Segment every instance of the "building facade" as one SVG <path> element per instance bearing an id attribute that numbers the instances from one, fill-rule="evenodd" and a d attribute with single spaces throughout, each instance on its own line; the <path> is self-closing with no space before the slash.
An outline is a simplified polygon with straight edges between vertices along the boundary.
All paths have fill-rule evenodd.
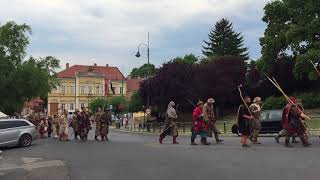
<path id="1" fill-rule="evenodd" d="M 59 86 L 51 91 L 48 95 L 48 114 L 57 115 L 59 111 L 63 109 L 70 110 L 74 110 L 79 109 L 82 107 L 88 107 L 89 103 L 93 100 L 97 98 L 108 98 L 116 96 L 126 95 L 127 90 L 127 86 L 126 79 L 117 67 L 101 66 L 97 66 L 95 63 L 93 66 L 75 65 L 70 68 L 68 62 L 66 65 L 66 69 L 56 74 L 60 82 Z"/>

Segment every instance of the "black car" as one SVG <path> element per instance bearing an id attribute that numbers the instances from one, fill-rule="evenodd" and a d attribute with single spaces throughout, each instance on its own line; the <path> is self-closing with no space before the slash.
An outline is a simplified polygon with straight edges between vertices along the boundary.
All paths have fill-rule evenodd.
<path id="1" fill-rule="evenodd" d="M 282 128 L 281 122 L 282 118 L 282 110 L 266 110 L 261 113 L 261 129 L 260 133 L 278 133 Z M 232 127 L 232 133 L 236 134 L 240 134 L 238 132 L 238 125 L 236 124 L 235 123 Z"/>

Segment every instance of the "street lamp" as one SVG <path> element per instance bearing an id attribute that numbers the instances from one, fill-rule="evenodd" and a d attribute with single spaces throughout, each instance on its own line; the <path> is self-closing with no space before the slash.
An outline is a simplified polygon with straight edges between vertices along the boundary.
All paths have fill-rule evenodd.
<path id="1" fill-rule="evenodd" d="M 147 44 L 143 43 L 141 43 L 138 45 L 138 49 L 136 54 L 134 55 L 138 58 L 141 57 L 140 51 L 140 47 L 143 46 L 145 46 L 147 49 L 147 65 L 148 63 L 147 71 L 147 75 L 146 79 L 147 83 L 147 89 L 148 91 L 149 86 L 148 88 L 149 82 L 149 73 L 150 63 L 149 59 L 150 61 L 149 49 L 150 45 L 149 47 L 149 31 L 148 33 L 148 37 Z M 149 92 L 147 91 L 147 108 L 149 108 L 150 107 Z"/>

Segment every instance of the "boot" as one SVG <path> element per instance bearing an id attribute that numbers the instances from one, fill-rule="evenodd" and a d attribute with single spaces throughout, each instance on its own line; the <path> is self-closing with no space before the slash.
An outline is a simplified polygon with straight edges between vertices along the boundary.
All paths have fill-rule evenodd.
<path id="1" fill-rule="evenodd" d="M 162 144 L 163 142 L 163 140 L 165 136 L 160 136 L 159 139 L 159 143 Z"/>
<path id="2" fill-rule="evenodd" d="M 285 142 L 285 147 L 293 147 L 290 143 L 290 137 L 286 137 Z"/>
<path id="3" fill-rule="evenodd" d="M 98 140 L 97 135 L 96 134 L 94 138 L 97 142 Z"/>
<path id="4" fill-rule="evenodd" d="M 276 143 L 278 143 L 279 145 L 280 141 L 279 140 L 280 138 L 278 134 L 276 137 L 275 135 L 275 139 Z"/>
<path id="5" fill-rule="evenodd" d="M 206 138 L 202 138 L 201 140 L 201 144 L 204 145 L 210 145 L 212 143 L 208 143 Z"/>
<path id="6" fill-rule="evenodd" d="M 253 138 L 254 142 L 252 143 L 256 144 L 260 144 L 262 143 L 258 142 L 257 137 L 258 139 L 258 135 L 256 133 L 254 136 L 253 134 Z"/>
<path id="7" fill-rule="evenodd" d="M 299 136 L 304 147 L 309 147 L 311 145 L 306 139 L 303 135 L 301 135 Z"/>
<path id="8" fill-rule="evenodd" d="M 105 136 L 101 135 L 101 141 L 105 141 Z"/>
<path id="9" fill-rule="evenodd" d="M 173 136 L 173 144 L 179 144 L 176 140 L 177 136 Z"/>
<path id="10" fill-rule="evenodd" d="M 213 134 L 215 135 L 215 139 L 217 144 L 218 144 L 222 142 L 224 141 L 221 139 L 219 139 L 218 134 L 218 133 Z"/>

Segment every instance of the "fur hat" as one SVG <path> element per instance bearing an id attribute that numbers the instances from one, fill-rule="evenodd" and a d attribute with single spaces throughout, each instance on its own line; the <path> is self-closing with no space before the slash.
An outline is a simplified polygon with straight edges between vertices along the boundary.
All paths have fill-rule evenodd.
<path id="1" fill-rule="evenodd" d="M 197 107 L 198 106 L 202 104 L 203 106 L 204 102 L 200 101 L 197 103 Z"/>
<path id="2" fill-rule="evenodd" d="M 209 98 L 207 101 L 207 103 L 213 103 L 211 104 L 215 103 L 215 100 L 213 98 Z"/>

